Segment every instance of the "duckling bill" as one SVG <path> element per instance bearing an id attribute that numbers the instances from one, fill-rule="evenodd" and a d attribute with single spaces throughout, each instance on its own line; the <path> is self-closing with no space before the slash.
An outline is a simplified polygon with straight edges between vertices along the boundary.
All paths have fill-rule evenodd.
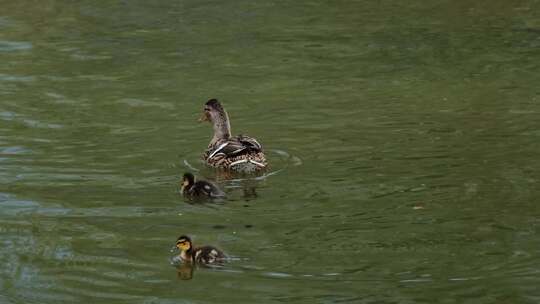
<path id="1" fill-rule="evenodd" d="M 225 193 L 214 184 L 210 182 L 204 180 L 200 180 L 196 181 L 194 175 L 189 172 L 184 174 L 181 184 L 181 192 L 185 197 L 192 198 L 207 198 L 211 199 L 216 198 L 225 198 Z"/>
<path id="2" fill-rule="evenodd" d="M 231 136 L 231 129 L 228 114 L 221 104 L 217 99 L 211 99 L 205 103 L 203 115 L 199 121 L 208 121 L 212 123 L 214 131 L 214 135 L 203 155 L 203 159 L 207 165 L 218 168 L 231 170 L 246 173 L 250 173 L 264 170 L 267 166 L 267 162 L 262 145 L 254 138 L 244 135 Z"/>
<path id="3" fill-rule="evenodd" d="M 181 235 L 176 242 L 176 247 L 180 252 L 179 256 L 182 261 L 186 263 L 199 264 L 218 264 L 226 260 L 226 255 L 222 251 L 215 247 L 211 246 L 194 247 L 191 238 L 185 235 Z"/>

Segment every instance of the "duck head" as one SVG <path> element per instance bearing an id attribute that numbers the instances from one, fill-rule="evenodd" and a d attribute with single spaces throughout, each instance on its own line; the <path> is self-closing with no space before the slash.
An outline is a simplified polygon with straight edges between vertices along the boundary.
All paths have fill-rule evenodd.
<path id="1" fill-rule="evenodd" d="M 184 174 L 182 179 L 181 186 L 181 192 L 182 194 L 193 186 L 195 182 L 195 178 L 193 174 L 188 172 Z"/>
<path id="2" fill-rule="evenodd" d="M 208 121 L 213 124 L 214 132 L 214 139 L 228 139 L 231 134 L 229 119 L 228 115 L 226 111 L 222 106 L 220 102 L 216 99 L 211 99 L 206 102 L 204 107 L 203 114 L 199 120 L 200 121 Z"/>
<path id="3" fill-rule="evenodd" d="M 189 252 L 192 248 L 192 243 L 191 238 L 185 235 L 183 235 L 179 237 L 178 238 L 176 242 L 176 247 L 182 253 Z"/>

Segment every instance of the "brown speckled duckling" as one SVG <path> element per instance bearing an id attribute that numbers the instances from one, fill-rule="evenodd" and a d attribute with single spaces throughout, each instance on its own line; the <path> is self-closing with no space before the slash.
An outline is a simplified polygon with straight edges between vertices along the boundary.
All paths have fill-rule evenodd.
<path id="1" fill-rule="evenodd" d="M 176 243 L 176 247 L 181 251 L 179 256 L 181 260 L 188 263 L 209 264 L 218 264 L 226 260 L 226 255 L 220 250 L 212 246 L 208 246 L 194 247 L 190 238 L 186 235 L 182 235 L 177 239 Z"/>
<path id="2" fill-rule="evenodd" d="M 185 197 L 194 199 L 198 199 L 211 198 L 209 199 L 218 198 L 225 198 L 225 193 L 214 184 L 207 181 L 201 180 L 195 181 L 194 175 L 188 172 L 184 174 L 181 184 L 181 192 Z"/>
<path id="3" fill-rule="evenodd" d="M 217 99 L 212 99 L 205 103 L 204 112 L 201 121 L 210 121 L 213 125 L 214 135 L 208 146 L 203 156 L 204 161 L 210 166 L 223 169 L 227 169 L 240 172 L 249 173 L 255 172 L 263 170 L 267 167 L 267 161 L 261 144 L 254 138 L 244 135 L 231 136 L 231 129 L 228 114 Z"/>

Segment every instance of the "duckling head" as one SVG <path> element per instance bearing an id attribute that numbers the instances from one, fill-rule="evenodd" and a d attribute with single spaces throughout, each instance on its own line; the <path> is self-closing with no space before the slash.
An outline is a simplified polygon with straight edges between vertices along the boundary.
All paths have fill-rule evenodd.
<path id="1" fill-rule="evenodd" d="M 193 174 L 188 172 L 183 175 L 183 176 L 181 184 L 181 193 L 183 193 L 187 190 L 191 188 L 195 182 L 195 178 Z"/>
<path id="2" fill-rule="evenodd" d="M 188 236 L 184 235 L 183 235 L 179 237 L 176 242 L 176 246 L 180 251 L 181 252 L 186 252 L 192 249 L 192 242 L 190 238 Z"/>

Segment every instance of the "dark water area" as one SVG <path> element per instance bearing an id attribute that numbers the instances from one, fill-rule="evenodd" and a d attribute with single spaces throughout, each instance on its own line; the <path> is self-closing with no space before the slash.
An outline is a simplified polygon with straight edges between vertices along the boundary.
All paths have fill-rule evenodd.
<path id="1" fill-rule="evenodd" d="M 540 299 L 540 185 L 540 1 L 335 1 L 41 1 L 0 1 L 0 277 L 0 303 L 404 303 L 538 303 Z M 264 178 L 239 179 L 217 174 L 198 159 L 211 138 L 211 126 L 197 122 L 206 99 L 219 98 L 230 113 L 233 132 L 252 135 L 263 143 L 273 168 Z M 170 249 L 180 234 L 190 234 L 196 243 L 216 245 L 235 258 L 221 268 L 196 268 L 188 281 L 185 270 L 172 266 Z M 218 183 L 228 194 L 227 202 L 190 205 L 177 193 L 181 176 L 188 170 Z"/>

